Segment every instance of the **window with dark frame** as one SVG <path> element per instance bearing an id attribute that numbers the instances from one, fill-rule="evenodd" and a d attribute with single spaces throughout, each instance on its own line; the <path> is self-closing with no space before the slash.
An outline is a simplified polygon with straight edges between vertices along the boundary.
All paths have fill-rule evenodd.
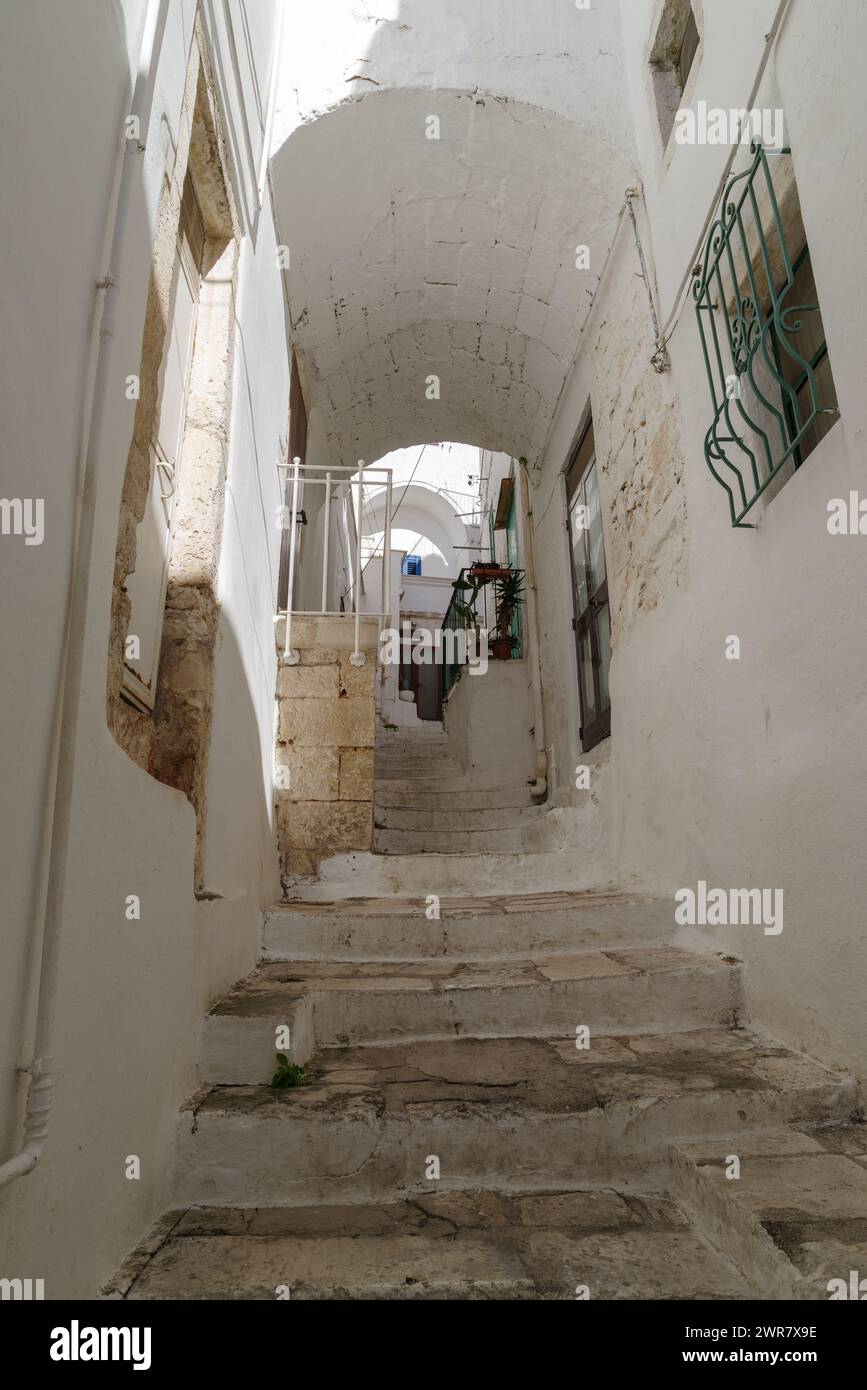
<path id="1" fill-rule="evenodd" d="M 691 0 L 667 0 L 662 10 L 650 50 L 649 59 L 655 104 L 663 149 L 667 146 L 674 126 L 677 113 L 701 46 L 701 36 Z"/>
<path id="2" fill-rule="evenodd" d="M 694 13 L 690 5 L 687 21 L 677 58 L 677 70 L 682 93 L 685 88 L 688 76 L 699 46 L 700 39 Z"/>
<path id="3" fill-rule="evenodd" d="M 837 400 L 809 251 L 806 242 L 793 263 L 793 279 L 788 298 L 793 305 L 802 306 L 797 329 L 793 325 L 787 335 L 788 343 L 813 371 L 819 395 L 826 409 L 814 416 L 806 431 L 802 434 L 802 420 L 808 420 L 812 413 L 809 376 L 796 359 L 781 349 L 779 336 L 772 321 L 769 334 L 778 371 L 792 389 L 793 397 L 781 393 L 790 438 L 799 440 L 793 454 L 794 470 L 801 465 L 836 422 Z"/>
<path id="4" fill-rule="evenodd" d="M 610 735 L 610 700 L 608 679 L 610 662 L 610 620 L 606 562 L 592 421 L 584 431 L 565 476 L 574 608 L 573 627 L 575 635 L 581 715 L 580 739 L 586 752 Z"/>
<path id="5" fill-rule="evenodd" d="M 713 477 L 726 493 L 733 527 L 756 525 L 747 518 L 757 503 L 769 504 L 837 422 L 839 410 L 819 300 L 788 147 L 767 151 L 760 141 L 752 141 L 750 164 L 730 178 L 701 260 L 694 271 L 693 298 L 713 412 L 704 440 L 705 460 Z"/>
<path id="6" fill-rule="evenodd" d="M 308 424 L 305 404 L 296 360 L 293 352 L 291 364 L 290 383 L 289 426 L 290 431 L 288 461 L 292 462 L 296 457 L 305 463 Z M 284 525 L 281 531 L 281 541 L 278 576 L 277 597 L 277 612 L 284 612 L 289 604 L 290 529 Z M 284 477 L 283 504 L 287 509 L 291 503 L 292 471 L 287 468 Z M 300 512 L 296 525 L 301 526 L 307 517 Z"/>

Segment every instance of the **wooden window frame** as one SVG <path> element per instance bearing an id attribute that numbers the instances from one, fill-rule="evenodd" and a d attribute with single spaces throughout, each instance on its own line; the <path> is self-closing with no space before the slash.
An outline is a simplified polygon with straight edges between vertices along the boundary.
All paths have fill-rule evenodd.
<path id="1" fill-rule="evenodd" d="M 292 463 L 297 456 L 304 465 L 306 458 L 308 425 L 306 409 L 296 357 L 293 351 L 291 363 L 289 413 L 289 466 L 284 473 L 283 508 L 291 508 L 292 478 Z M 279 562 L 277 592 L 277 613 L 288 611 L 290 599 L 289 592 L 290 527 L 286 524 L 282 529 Z M 300 544 L 296 559 L 295 577 L 296 583 L 300 572 Z M 299 515 L 296 526 L 302 525 L 300 510 L 303 493 L 299 488 Z M 299 533 L 299 543 L 303 533 Z"/>
<path id="2" fill-rule="evenodd" d="M 682 94 L 685 89 L 701 43 L 701 39 L 694 11 L 690 3 L 689 9 L 679 47 L 677 61 L 677 73 Z"/>
<path id="3" fill-rule="evenodd" d="M 569 548 L 573 612 L 572 624 L 576 651 L 577 678 L 581 715 L 580 735 L 583 750 L 587 752 L 611 735 L 611 702 L 603 709 L 599 671 L 601 666 L 596 619 L 604 607 L 609 606 L 609 633 L 610 629 L 610 610 L 606 559 L 606 578 L 591 595 L 589 579 L 589 528 L 584 531 L 583 543 L 588 564 L 587 605 L 580 614 L 577 609 L 578 587 L 575 566 L 575 540 L 571 520 L 572 504 L 584 480 L 597 458 L 591 419 L 583 431 L 564 475 L 566 519 Z M 591 652 L 592 678 L 596 716 L 589 723 L 586 716 L 584 694 L 584 675 L 581 651 L 581 639 L 584 632 L 589 632 Z"/>

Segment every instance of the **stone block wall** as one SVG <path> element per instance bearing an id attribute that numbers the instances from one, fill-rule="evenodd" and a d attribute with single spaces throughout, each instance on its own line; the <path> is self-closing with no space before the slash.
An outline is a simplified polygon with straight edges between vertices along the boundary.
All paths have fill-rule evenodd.
<path id="1" fill-rule="evenodd" d="M 297 666 L 283 662 L 284 622 L 278 624 L 277 635 L 280 657 L 277 688 L 278 717 L 275 772 L 278 840 L 284 886 L 299 876 L 316 875 L 322 857 L 354 850 L 371 851 L 373 839 L 373 776 L 377 622 L 363 619 L 360 642 L 366 658 L 364 666 L 352 666 L 350 657 L 354 644 L 354 617 L 294 619 L 291 644 L 300 657 Z"/>
<path id="2" fill-rule="evenodd" d="M 220 621 L 217 581 L 221 550 L 232 397 L 240 226 L 232 192 L 223 122 L 201 23 L 197 23 L 186 75 L 178 144 L 171 176 L 165 180 L 159 205 L 139 370 L 139 393 L 120 504 L 107 669 L 107 722 L 116 740 L 129 757 L 158 780 L 183 792 L 195 808 L 197 820 L 195 890 L 203 889 L 207 767 L 213 712 L 215 655 Z M 144 517 L 152 482 L 151 446 L 161 408 L 159 380 L 170 331 L 173 280 L 184 183 L 189 171 L 204 221 L 205 243 L 173 526 L 154 709 L 148 713 L 128 702 L 123 693 L 124 643 L 130 634 L 131 603 L 125 584 L 136 568 L 138 529 Z"/>

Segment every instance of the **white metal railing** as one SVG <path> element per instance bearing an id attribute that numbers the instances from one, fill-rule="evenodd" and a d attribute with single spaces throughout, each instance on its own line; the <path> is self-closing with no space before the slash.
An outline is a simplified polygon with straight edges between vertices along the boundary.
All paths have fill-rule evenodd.
<path id="1" fill-rule="evenodd" d="M 349 511 L 354 523 L 351 545 L 352 582 L 343 597 L 351 596 L 351 610 L 355 615 L 354 646 L 350 659 L 353 665 L 363 665 L 366 658 L 360 646 L 360 628 L 362 616 L 377 618 L 381 626 L 391 615 L 391 575 L 390 554 L 392 499 L 392 471 L 387 468 L 366 466 L 362 459 L 355 466 L 337 465 L 329 467 L 303 464 L 298 456 L 289 463 L 277 465 L 284 471 L 284 495 L 291 479 L 291 503 L 282 507 L 282 522 L 289 527 L 288 585 L 283 660 L 290 665 L 298 664 L 300 654 L 292 648 L 292 626 L 294 617 L 344 616 L 346 610 L 328 610 L 331 517 L 332 500 L 350 503 Z M 323 541 L 322 547 L 321 604 L 317 609 L 293 609 L 294 588 L 298 558 L 299 489 L 322 485 L 325 490 L 322 514 Z M 381 611 L 364 611 L 361 606 L 363 573 L 372 556 L 363 564 L 363 545 L 365 490 L 374 488 L 385 493 L 385 507 L 380 596 Z M 334 489 L 339 496 L 331 497 Z"/>

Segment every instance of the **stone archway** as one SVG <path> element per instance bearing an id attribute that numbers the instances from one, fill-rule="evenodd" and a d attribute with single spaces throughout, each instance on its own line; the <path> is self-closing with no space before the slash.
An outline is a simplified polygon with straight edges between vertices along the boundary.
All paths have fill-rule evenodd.
<path id="1" fill-rule="evenodd" d="M 375 458 L 409 443 L 472 438 L 487 448 L 538 457 L 593 299 L 630 176 L 630 162 L 568 118 L 497 95 L 457 90 L 381 91 L 350 101 L 295 129 L 271 160 L 282 238 L 292 251 L 287 287 L 296 345 L 302 354 L 333 459 Z M 332 173 L 314 201 L 292 196 L 322 166 Z M 438 112 L 440 139 L 426 140 L 426 122 L 433 107 Z M 358 149 L 379 150 L 359 179 Z"/>

